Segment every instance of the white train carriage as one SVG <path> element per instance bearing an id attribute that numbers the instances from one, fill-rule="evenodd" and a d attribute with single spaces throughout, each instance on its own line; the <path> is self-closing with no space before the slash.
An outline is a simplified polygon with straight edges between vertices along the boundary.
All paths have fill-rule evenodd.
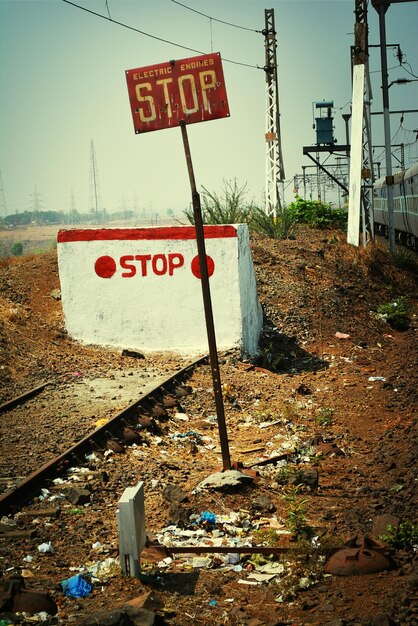
<path id="1" fill-rule="evenodd" d="M 418 162 L 407 169 L 396 173 L 394 177 L 393 193 L 394 225 L 397 237 L 401 241 L 416 248 L 418 240 Z M 374 219 L 376 231 L 387 235 L 388 229 L 387 192 L 386 178 L 384 177 L 376 181 L 374 185 Z"/>

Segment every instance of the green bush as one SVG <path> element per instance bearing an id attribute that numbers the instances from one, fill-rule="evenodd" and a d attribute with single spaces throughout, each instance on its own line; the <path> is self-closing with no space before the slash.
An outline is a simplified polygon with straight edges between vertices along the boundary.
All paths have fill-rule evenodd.
<path id="1" fill-rule="evenodd" d="M 402 295 L 395 300 L 389 303 L 380 305 L 377 308 L 378 317 L 389 324 L 394 328 L 398 330 L 406 330 L 409 326 L 410 317 L 412 310 L 411 306 L 407 298 Z"/>
<path id="2" fill-rule="evenodd" d="M 296 223 L 304 223 L 316 228 L 345 228 L 347 221 L 347 213 L 344 209 L 334 208 L 329 204 L 324 204 L 318 201 L 306 200 L 296 195 L 295 201 L 290 204 L 287 208 Z"/>
<path id="3" fill-rule="evenodd" d="M 390 525 L 387 526 L 387 533 L 378 537 L 381 539 L 395 548 L 400 549 L 413 549 L 418 547 L 418 527 L 408 520 L 400 523 L 398 527 Z"/>
<path id="4" fill-rule="evenodd" d="M 21 256 L 23 253 L 23 247 L 22 243 L 18 242 L 15 242 L 11 247 L 11 255 L 16 256 Z"/>

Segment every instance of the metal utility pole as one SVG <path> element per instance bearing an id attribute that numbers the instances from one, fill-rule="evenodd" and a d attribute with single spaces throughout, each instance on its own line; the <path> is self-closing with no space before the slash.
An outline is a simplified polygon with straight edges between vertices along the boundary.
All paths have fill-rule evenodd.
<path id="1" fill-rule="evenodd" d="M 274 9 L 265 9 L 265 28 L 263 32 L 265 39 L 265 69 L 267 87 L 266 94 L 266 131 L 265 135 L 266 143 L 266 205 L 265 210 L 268 215 L 277 215 L 277 211 L 281 209 L 281 203 L 279 189 L 279 183 L 283 181 L 285 177 L 281 144 L 277 64 L 276 50 L 277 46 L 274 13 Z"/>
<path id="2" fill-rule="evenodd" d="M 381 58 L 382 90 L 383 113 L 384 119 L 385 154 L 386 170 L 387 199 L 388 217 L 388 224 L 389 244 L 391 253 L 395 255 L 396 249 L 394 218 L 393 189 L 392 161 L 391 156 L 391 138 L 390 125 L 389 102 L 388 75 L 387 62 L 386 39 L 385 13 L 389 7 L 389 3 L 378 0 L 372 0 L 372 3 L 379 15 L 380 46 Z"/>
<path id="3" fill-rule="evenodd" d="M 31 204 L 31 208 L 33 216 L 32 218 L 34 223 L 38 218 L 39 220 L 39 213 L 42 209 L 41 196 L 42 195 L 37 189 L 36 185 L 35 184 L 35 189 L 33 194 L 29 194 L 32 199 Z"/>
<path id="4" fill-rule="evenodd" d="M 91 210 L 95 215 L 96 223 L 99 223 L 99 219 L 101 206 L 101 201 L 99 184 L 98 175 L 98 169 L 97 165 L 95 151 L 94 142 L 95 141 L 91 140 L 90 159 L 90 202 Z"/>
<path id="5" fill-rule="evenodd" d="M 76 222 L 76 216 L 77 212 L 76 207 L 75 197 L 73 188 L 71 188 L 70 199 L 70 203 L 71 207 L 70 212 L 70 222 L 73 224 L 77 223 Z"/>
<path id="6" fill-rule="evenodd" d="M 7 216 L 7 207 L 5 195 L 4 191 L 2 175 L 1 170 L 0 173 L 0 216 L 5 217 Z"/>
<path id="7" fill-rule="evenodd" d="M 372 0 L 372 4 L 379 16 L 380 45 L 381 59 L 382 89 L 382 96 L 384 123 L 385 153 L 386 171 L 387 198 L 388 216 L 388 226 L 390 250 L 392 254 L 396 254 L 396 247 L 394 217 L 393 186 L 394 182 L 392 170 L 391 147 L 390 116 L 388 75 L 386 41 L 386 33 L 385 14 L 391 4 L 396 3 L 414 1 L 412 0 Z"/>

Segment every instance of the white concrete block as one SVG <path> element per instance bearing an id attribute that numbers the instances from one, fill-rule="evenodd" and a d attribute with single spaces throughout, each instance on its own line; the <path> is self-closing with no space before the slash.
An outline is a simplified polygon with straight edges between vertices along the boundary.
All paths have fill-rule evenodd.
<path id="1" fill-rule="evenodd" d="M 118 503 L 117 518 L 118 528 L 119 550 L 122 573 L 134 577 L 138 577 L 140 570 L 140 554 L 146 542 L 145 515 L 144 504 L 144 494 L 143 483 L 139 482 L 135 487 L 126 488 Z"/>
<path id="2" fill-rule="evenodd" d="M 189 354 L 206 353 L 208 349 L 195 231 L 193 226 L 175 227 L 61 230 L 58 235 L 58 258 L 62 300 L 67 332 L 74 338 L 86 343 L 151 352 L 170 351 Z M 262 311 L 258 300 L 247 225 L 204 226 L 216 338 L 218 349 L 239 347 L 243 353 L 256 354 L 262 323 Z"/>

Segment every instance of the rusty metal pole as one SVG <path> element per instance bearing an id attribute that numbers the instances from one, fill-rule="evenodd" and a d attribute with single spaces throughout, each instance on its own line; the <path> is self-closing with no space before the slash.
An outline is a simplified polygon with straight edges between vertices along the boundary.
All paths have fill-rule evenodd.
<path id="1" fill-rule="evenodd" d="M 224 408 L 217 350 L 209 281 L 207 266 L 203 224 L 201 210 L 200 196 L 196 188 L 192 161 L 187 133 L 186 123 L 181 119 L 180 124 L 190 182 L 192 194 L 192 199 L 199 261 L 200 267 L 202 291 L 209 348 L 210 364 L 213 383 L 215 403 L 220 441 L 223 464 L 223 471 L 230 470 L 231 466 L 229 447 Z"/>

